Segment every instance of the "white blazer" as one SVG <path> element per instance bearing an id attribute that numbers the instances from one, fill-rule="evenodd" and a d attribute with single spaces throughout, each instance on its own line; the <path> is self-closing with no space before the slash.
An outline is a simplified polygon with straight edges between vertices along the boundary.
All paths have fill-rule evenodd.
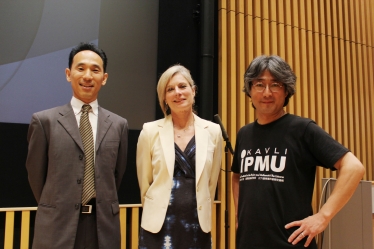
<path id="1" fill-rule="evenodd" d="M 143 208 L 141 227 L 149 232 L 156 233 L 160 231 L 164 222 L 171 194 L 173 174 L 175 162 L 175 154 L 173 125 L 171 115 L 165 118 L 144 124 L 138 139 L 136 160 L 138 181 L 140 186 L 141 200 Z M 194 120 L 196 148 L 196 197 L 199 223 L 204 232 L 210 232 L 212 220 L 211 213 L 216 187 L 221 165 L 222 143 L 222 137 L 221 130 L 218 124 L 202 119 L 194 114 Z"/>

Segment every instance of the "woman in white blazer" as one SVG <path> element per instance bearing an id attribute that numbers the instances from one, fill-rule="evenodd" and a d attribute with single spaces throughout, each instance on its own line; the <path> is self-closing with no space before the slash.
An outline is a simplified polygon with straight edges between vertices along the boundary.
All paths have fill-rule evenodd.
<path id="1" fill-rule="evenodd" d="M 193 110 L 196 87 L 188 69 L 180 65 L 175 65 L 166 70 L 159 79 L 157 89 L 160 106 L 164 113 L 165 118 L 153 122 L 145 123 L 139 137 L 137 147 L 137 173 L 140 189 L 143 208 L 139 241 L 139 248 L 143 249 L 158 248 L 176 248 L 180 249 L 187 248 L 211 248 L 211 235 L 210 235 L 212 219 L 211 213 L 216 187 L 221 165 L 222 141 L 220 126 L 216 124 L 198 117 Z"/>

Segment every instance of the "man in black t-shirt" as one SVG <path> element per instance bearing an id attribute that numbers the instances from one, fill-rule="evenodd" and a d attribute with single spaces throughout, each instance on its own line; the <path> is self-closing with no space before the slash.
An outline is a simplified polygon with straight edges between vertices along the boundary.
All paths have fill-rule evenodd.
<path id="1" fill-rule="evenodd" d="M 349 150 L 335 140 L 312 120 L 285 113 L 283 107 L 288 104 L 290 98 L 295 92 L 296 77 L 289 65 L 278 56 L 259 56 L 252 61 L 245 73 L 245 86 L 243 90 L 252 100 L 252 105 L 256 110 L 257 120 L 241 128 L 237 135 L 235 152 L 232 166 L 233 176 L 232 182 L 237 224 L 236 248 L 241 249 L 290 248 L 317 248 L 314 237 L 325 229 L 332 218 L 349 200 L 365 172 L 363 165 Z M 339 170 L 339 176 L 332 194 L 323 207 L 316 214 L 312 213 L 311 203 L 314 185 L 316 166 L 320 166 L 334 170 Z"/>

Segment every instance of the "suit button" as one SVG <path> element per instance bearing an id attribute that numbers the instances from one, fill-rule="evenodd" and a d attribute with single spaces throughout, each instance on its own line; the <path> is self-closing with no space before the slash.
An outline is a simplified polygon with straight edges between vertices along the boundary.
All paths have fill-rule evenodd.
<path id="1" fill-rule="evenodd" d="M 201 210 L 202 209 L 202 205 L 201 207 L 200 205 L 198 209 Z"/>
<path id="2" fill-rule="evenodd" d="M 80 204 L 75 204 L 75 209 L 78 210 L 80 208 Z"/>
<path id="3" fill-rule="evenodd" d="M 77 179 L 77 184 L 81 184 L 82 180 L 81 182 L 81 179 Z"/>
<path id="4" fill-rule="evenodd" d="M 83 155 L 81 153 L 79 156 L 80 161 L 81 160 L 83 159 Z"/>

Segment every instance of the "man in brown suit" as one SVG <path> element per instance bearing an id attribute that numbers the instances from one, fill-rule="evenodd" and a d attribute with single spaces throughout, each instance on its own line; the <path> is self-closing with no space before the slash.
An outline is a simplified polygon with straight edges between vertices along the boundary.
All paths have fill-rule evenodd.
<path id="1" fill-rule="evenodd" d="M 28 134 L 29 148 L 26 165 L 30 185 L 38 204 L 35 225 L 33 245 L 34 249 L 70 248 L 75 249 L 85 248 L 94 249 L 120 249 L 120 235 L 119 206 L 117 192 L 126 167 L 128 139 L 128 125 L 126 119 L 104 109 L 98 105 L 97 98 L 101 86 L 105 85 L 108 77 L 106 71 L 107 59 L 105 53 L 94 44 L 82 43 L 72 49 L 69 58 L 69 67 L 65 70 L 67 81 L 71 83 L 73 96 L 68 104 L 33 114 Z M 87 157 L 79 128 L 83 104 L 89 104 L 91 109 L 88 114 L 91 127 L 94 147 L 94 171 L 93 175 L 94 183 L 94 194 L 87 204 L 82 199 L 82 192 L 84 181 L 85 162 Z"/>

